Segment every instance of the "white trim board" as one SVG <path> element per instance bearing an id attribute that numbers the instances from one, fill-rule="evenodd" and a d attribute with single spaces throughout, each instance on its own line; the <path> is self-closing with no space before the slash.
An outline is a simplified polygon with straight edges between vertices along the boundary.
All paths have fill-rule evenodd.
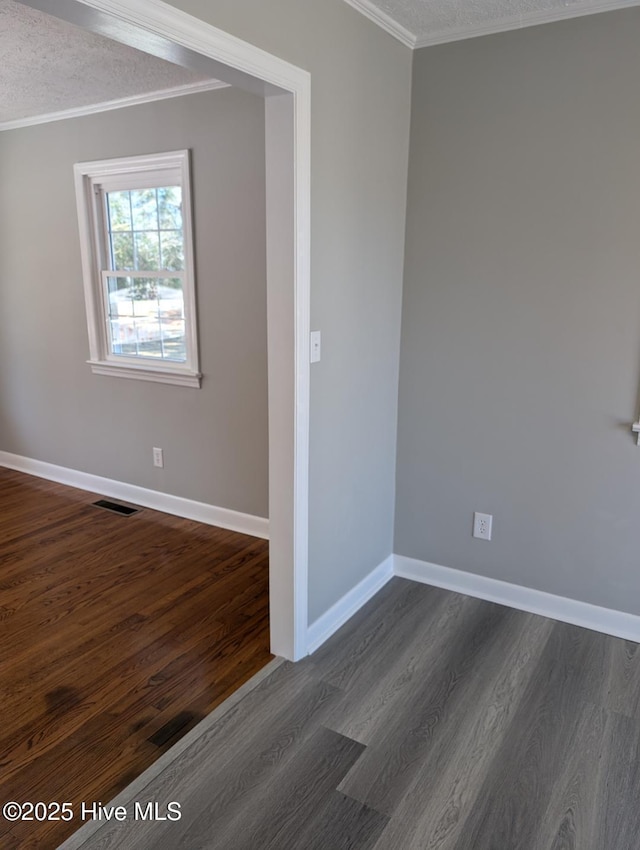
<path id="1" fill-rule="evenodd" d="M 180 497 L 95 475 L 1 451 L 0 452 L 0 466 L 18 471 L 94 493 L 106 496 L 170 514 L 264 539 L 269 539 L 269 523 L 268 519 L 247 514 Z"/>
<path id="2" fill-rule="evenodd" d="M 616 10 L 640 5 L 640 0 L 592 0 L 579 5 L 573 4 L 548 10 L 531 12 L 502 18 L 473 26 L 465 25 L 419 36 L 398 23 L 392 16 L 382 10 L 371 0 L 343 0 L 409 48 L 415 49 L 508 31 Z"/>
<path id="3" fill-rule="evenodd" d="M 211 80 L 202 82 L 187 84 L 167 89 L 120 98 L 95 104 L 72 108 L 55 112 L 0 122 L 0 132 L 68 119 L 76 118 L 107 111 L 208 91 L 230 87 L 227 83 L 217 80 Z"/>
<path id="4" fill-rule="evenodd" d="M 382 588 L 394 575 L 394 556 L 391 555 L 375 568 L 357 585 L 349 591 L 328 610 L 309 626 L 307 634 L 307 647 L 310 654 L 316 650 L 327 640 Z"/>
<path id="5" fill-rule="evenodd" d="M 366 604 L 394 576 L 404 578 L 510 607 L 634 642 L 640 643 L 640 616 L 607 608 L 490 578 L 399 555 L 391 555 L 375 568 L 357 585 L 349 591 L 325 613 L 309 626 L 307 637 L 308 653 L 313 653 Z"/>
<path id="6" fill-rule="evenodd" d="M 490 578 L 394 554 L 394 575 L 504 605 L 516 609 L 544 616 L 556 620 L 635 642 L 640 642 L 640 616 L 607 608 Z"/>

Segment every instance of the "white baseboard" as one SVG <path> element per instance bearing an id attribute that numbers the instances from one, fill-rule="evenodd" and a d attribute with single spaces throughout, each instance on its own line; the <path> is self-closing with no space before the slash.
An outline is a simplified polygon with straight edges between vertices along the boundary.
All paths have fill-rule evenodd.
<path id="1" fill-rule="evenodd" d="M 327 640 L 368 601 L 393 577 L 393 555 L 391 555 L 369 573 L 361 582 L 348 592 L 326 612 L 308 627 L 307 638 L 307 647 L 309 655 L 317 649 Z"/>
<path id="2" fill-rule="evenodd" d="M 180 497 L 95 475 L 5 452 L 0 451 L 0 466 L 15 470 L 84 490 L 139 505 L 170 514 L 264 539 L 269 539 L 269 523 L 268 519 L 247 514 Z"/>
<path id="3" fill-rule="evenodd" d="M 640 616 L 607 608 L 490 578 L 394 554 L 394 575 L 511 607 L 635 642 L 640 642 Z"/>

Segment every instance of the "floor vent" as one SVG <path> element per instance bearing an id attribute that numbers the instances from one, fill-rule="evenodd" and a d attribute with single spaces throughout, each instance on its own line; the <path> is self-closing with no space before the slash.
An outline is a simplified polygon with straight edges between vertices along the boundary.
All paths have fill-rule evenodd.
<path id="1" fill-rule="evenodd" d="M 123 516 L 129 516 L 139 511 L 139 509 L 120 504 L 106 500 L 98 500 L 92 505 L 116 513 Z"/>

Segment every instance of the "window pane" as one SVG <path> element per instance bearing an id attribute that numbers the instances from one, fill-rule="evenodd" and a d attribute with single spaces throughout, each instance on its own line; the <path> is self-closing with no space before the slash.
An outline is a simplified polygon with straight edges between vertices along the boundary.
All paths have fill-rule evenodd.
<path id="1" fill-rule="evenodd" d="M 131 224 L 130 197 L 128 191 L 106 193 L 109 211 L 109 222 L 111 231 L 127 231 L 132 229 Z"/>
<path id="2" fill-rule="evenodd" d="M 108 278 L 108 299 L 109 317 L 116 320 L 122 317 L 129 317 L 133 316 L 133 304 L 131 296 L 130 286 L 131 278 L 120 277 L 116 278 Z"/>
<path id="3" fill-rule="evenodd" d="M 159 245 L 159 236 L 157 232 L 137 232 L 134 234 L 135 242 L 135 268 L 141 270 L 160 270 Z"/>
<path id="4" fill-rule="evenodd" d="M 133 319 L 110 320 L 111 349 L 113 354 L 128 356 L 135 355 L 137 351 L 137 344 Z"/>
<path id="5" fill-rule="evenodd" d="M 186 361 L 186 347 L 185 324 L 184 319 L 168 320 L 163 319 L 161 323 L 161 327 L 163 338 L 164 359 L 178 362 L 182 362 Z"/>
<path id="6" fill-rule="evenodd" d="M 139 355 L 148 357 L 161 358 L 162 356 L 161 334 L 160 325 L 156 314 L 155 316 L 137 317 L 135 320 L 135 325 L 139 351 Z"/>
<path id="7" fill-rule="evenodd" d="M 116 293 L 122 290 L 128 289 L 131 283 L 131 278 L 127 276 L 116 276 L 108 278 L 108 293 Z"/>
<path id="8" fill-rule="evenodd" d="M 129 232 L 116 232 L 111 235 L 111 243 L 113 263 L 114 270 L 129 270 L 134 268 L 133 235 Z"/>
<path id="9" fill-rule="evenodd" d="M 162 280 L 159 289 L 159 314 L 161 318 L 166 320 L 173 319 L 184 319 L 184 298 L 180 280 L 176 281 L 178 286 L 171 286 L 167 280 Z"/>
<path id="10" fill-rule="evenodd" d="M 183 234 L 181 230 L 174 230 L 172 231 L 161 231 L 161 238 L 162 256 L 161 260 L 163 269 L 180 271 L 184 269 L 184 247 Z"/>
<path id="11" fill-rule="evenodd" d="M 182 288 L 182 282 L 178 279 L 161 279 L 158 287 L 159 313 L 163 340 L 164 358 L 175 362 L 186 362 L 186 340 L 184 310 L 184 298 Z"/>
<path id="12" fill-rule="evenodd" d="M 180 186 L 158 188 L 157 195 L 158 209 L 160 228 L 164 230 L 182 229 L 182 214 L 181 210 L 182 196 L 182 191 Z"/>
<path id="13" fill-rule="evenodd" d="M 158 221 L 156 197 L 156 189 L 142 189 L 140 190 L 131 190 L 131 201 L 133 217 L 133 230 L 152 230 L 157 231 L 158 227 Z"/>
<path id="14" fill-rule="evenodd" d="M 146 306 L 150 300 L 155 304 L 157 296 L 157 280 L 154 278 L 132 278 L 130 288 L 130 296 L 134 304 L 134 311 L 137 316 L 142 312 L 149 312 Z"/>

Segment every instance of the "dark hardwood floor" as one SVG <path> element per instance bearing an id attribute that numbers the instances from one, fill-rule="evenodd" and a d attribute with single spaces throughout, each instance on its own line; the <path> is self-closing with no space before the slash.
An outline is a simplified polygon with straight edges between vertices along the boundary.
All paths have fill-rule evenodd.
<path id="1" fill-rule="evenodd" d="M 396 578 L 313 656 L 297 664 L 282 663 L 235 704 L 204 721 L 190 741 L 152 777 L 143 778 L 133 798 L 125 791 L 120 800 L 129 808 L 134 800 L 181 803 L 180 821 L 108 823 L 72 837 L 68 850 L 330 850 L 637 850 L 640 845 L 640 657 L 638 645 L 532 615 Z"/>
<path id="2" fill-rule="evenodd" d="M 108 801 L 199 721 L 270 660 L 268 618 L 268 542 L 146 509 L 126 518 L 92 506 L 95 495 L 0 468 L 0 801 L 71 802 L 76 810 L 82 801 Z M 0 848 L 55 848 L 78 826 L 78 822 L 11 823 L 0 817 Z"/>

